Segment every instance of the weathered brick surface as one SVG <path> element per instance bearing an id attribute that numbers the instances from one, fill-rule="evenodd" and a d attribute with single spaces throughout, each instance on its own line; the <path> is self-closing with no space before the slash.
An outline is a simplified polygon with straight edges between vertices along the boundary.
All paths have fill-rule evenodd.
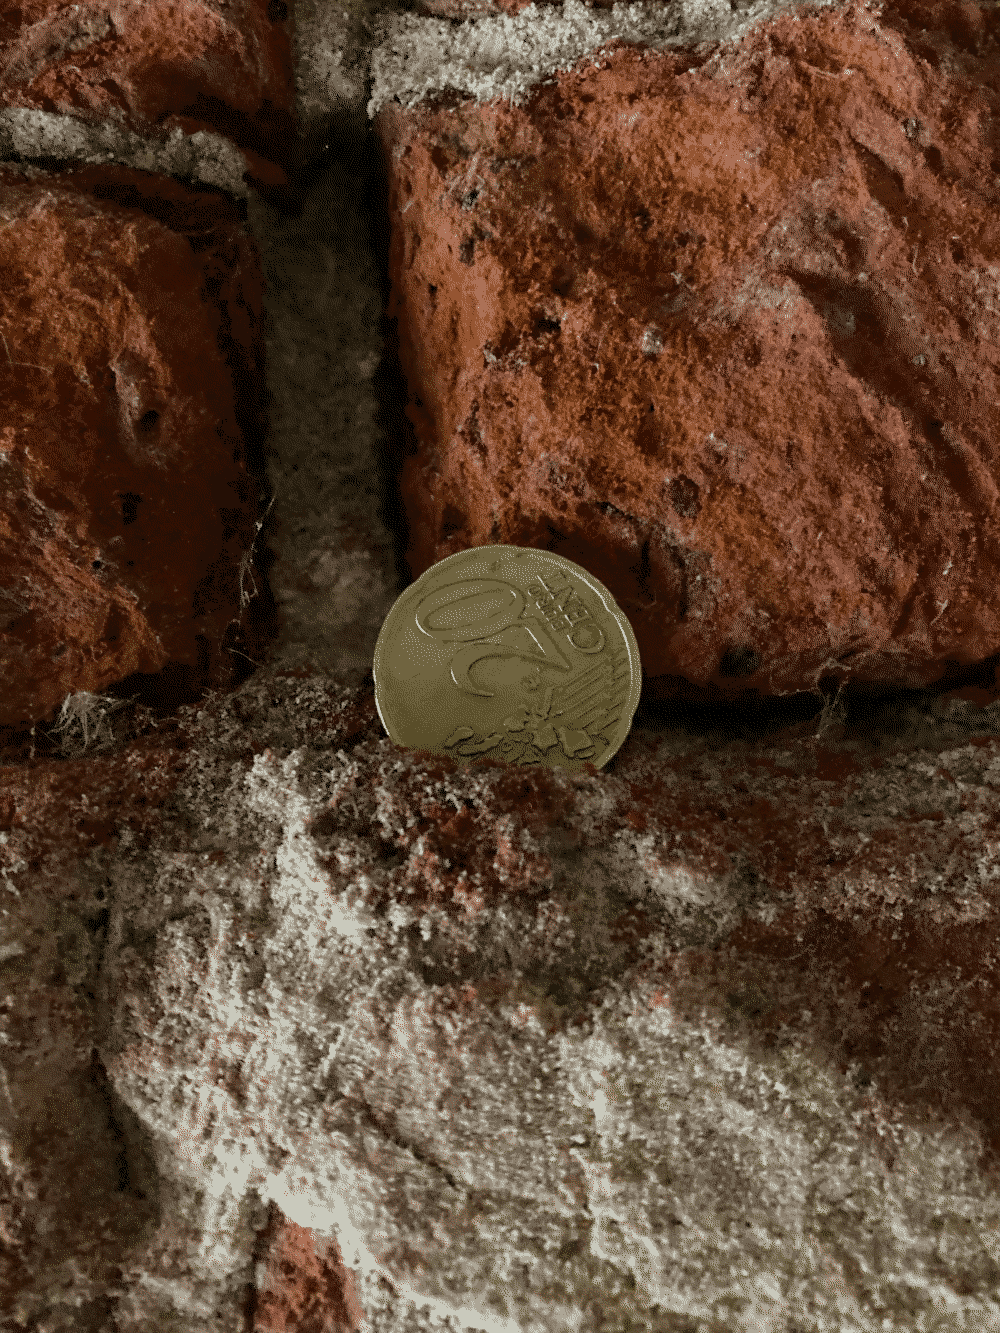
<path id="1" fill-rule="evenodd" d="M 281 184 L 294 147 L 295 126 L 289 5 L 272 0 L 81 0 L 27 0 L 0 13 L 0 105 L 63 112 L 96 123 L 112 120 L 140 133 L 160 138 L 176 128 L 188 133 L 209 129 L 224 133 L 248 153 L 252 175 L 269 184 Z"/>
<path id="2" fill-rule="evenodd" d="M 63 733 L 63 755 L 0 766 L 0 1243 L 0 1326 L 43 1327 L 51 1333 L 107 1333 L 142 1329 L 142 1298 L 122 1276 L 132 1263 L 168 1286 L 191 1287 L 184 1245 L 197 1246 L 212 1223 L 165 1178 L 146 1131 L 110 1083 L 98 1049 L 107 1041 L 107 1008 L 99 981 L 117 883 L 163 838 L 164 827 L 175 826 L 178 846 L 192 847 L 192 831 L 177 827 L 176 791 L 188 781 L 198 787 L 204 769 L 252 762 L 254 725 L 279 743 L 348 742 L 357 724 L 336 711 L 283 716 L 275 730 L 270 689 L 234 698 L 234 729 L 212 756 L 191 743 L 194 718 L 187 710 L 154 726 L 140 713 L 146 732 L 126 745 L 118 722 L 85 740 L 79 724 Z M 312 1259 L 305 1239 L 276 1212 L 257 1240 L 263 1296 L 258 1306 L 263 1330 L 278 1330 L 286 1313 L 315 1318 L 325 1333 L 338 1277 L 335 1248 L 318 1239 Z M 225 1296 L 219 1327 L 241 1329 L 251 1281 L 253 1232 L 247 1230 L 246 1271 L 236 1275 L 243 1289 Z M 142 910 L 125 929 L 128 947 L 150 943 Z M 347 1272 L 340 1277 L 345 1320 L 356 1308 Z M 302 685 L 291 675 L 279 681 L 277 697 Z M 196 1328 L 197 1295 L 193 1293 L 188 1328 Z"/>
<path id="3" fill-rule="evenodd" d="M 876 14 L 852 5 L 778 15 L 731 48 L 674 53 L 619 46 L 555 74 L 520 106 L 445 98 L 406 109 L 388 102 L 377 115 L 390 181 L 392 302 L 418 445 L 402 472 L 414 576 L 450 552 L 494 541 L 555 549 L 589 568 L 609 586 L 635 627 L 645 670 L 656 690 L 779 693 L 813 688 L 822 677 L 923 686 L 1000 649 L 996 546 L 1000 275 L 1000 197 L 996 184 L 1000 10 L 901 3 Z"/>
<path id="4" fill-rule="evenodd" d="M 136 1121 L 109 1084 L 97 1052 L 99 1021 L 94 998 L 111 902 L 108 869 L 115 841 L 124 835 L 144 843 L 174 777 L 171 766 L 139 745 L 126 757 L 50 760 L 0 767 L 0 1241 L 0 1325 L 14 1329 L 44 1327 L 56 1333 L 105 1333 L 123 1257 L 152 1234 L 158 1205 L 155 1172 Z"/>
<path id="5" fill-rule="evenodd" d="M 408 1329 L 420 1304 L 469 1324 L 491 1313 L 541 1328 L 573 1315 L 587 1333 L 611 1322 L 654 1330 L 665 1315 L 777 1332 L 791 1309 L 819 1333 L 839 1333 L 848 1319 L 897 1332 L 987 1328 L 999 1274 L 987 1238 L 995 1227 L 1000 1131 L 996 1105 L 997 712 L 942 699 L 861 731 L 803 724 L 742 744 L 678 733 L 633 732 L 606 772 L 572 775 L 482 763 L 465 772 L 445 758 L 399 749 L 382 733 L 370 685 L 346 690 L 320 677 L 265 671 L 105 757 L 34 762 L 0 770 L 0 866 L 3 880 L 4 1218 L 11 1255 L 0 1296 L 22 1322 L 45 1310 L 53 1333 L 228 1329 Z"/>
<path id="6" fill-rule="evenodd" d="M 150 675 L 170 666 L 186 671 L 193 684 L 222 684 L 232 678 L 249 566 L 260 489 L 248 469 L 248 450 L 261 448 L 264 419 L 260 331 L 262 283 L 257 252 L 234 203 L 218 192 L 192 190 L 168 178 L 116 168 L 90 167 L 57 175 L 13 167 L 0 167 L 0 495 L 0 674 L 4 683 L 0 722 L 13 725 L 46 717 L 71 692 L 101 690 L 136 673 Z"/>
<path id="7" fill-rule="evenodd" d="M 573 1311 L 587 1333 L 612 1323 L 655 1329 L 655 1314 L 706 1319 L 709 1327 L 780 1330 L 790 1310 L 824 1333 L 855 1324 L 893 1330 L 989 1327 L 999 1274 L 986 1236 L 995 1225 L 999 1126 L 995 1102 L 997 801 L 995 718 L 949 701 L 903 719 L 899 736 L 815 736 L 804 726 L 746 745 L 634 732 L 606 772 L 568 776 L 485 764 L 461 773 L 446 759 L 398 749 L 381 732 L 370 689 L 341 691 L 321 680 L 261 676 L 204 710 L 156 842 L 124 854 L 110 872 L 115 889 L 101 986 L 107 1021 L 100 1052 L 116 1089 L 149 1133 L 165 1184 L 204 1191 L 218 1236 L 211 1263 L 184 1241 L 190 1291 L 234 1291 L 251 1245 L 264 1329 L 294 1310 L 317 1319 L 324 1284 L 330 1321 L 342 1320 L 342 1263 L 361 1308 L 374 1315 L 381 1288 L 474 1325 L 476 1311 L 548 1328 Z M 126 1267 L 127 1308 L 165 1315 L 175 1297 L 136 1276 L 164 1272 L 166 1234 Z M 272 1201 L 282 1213 L 246 1236 L 250 1198 Z"/>

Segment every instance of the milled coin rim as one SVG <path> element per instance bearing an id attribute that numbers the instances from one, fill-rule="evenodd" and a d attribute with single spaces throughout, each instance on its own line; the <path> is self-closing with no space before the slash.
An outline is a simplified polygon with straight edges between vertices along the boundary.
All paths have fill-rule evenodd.
<path id="1" fill-rule="evenodd" d="M 537 765 L 546 768 L 572 772 L 581 772 L 587 763 L 600 770 L 616 756 L 631 732 L 633 719 L 640 700 L 642 685 L 642 670 L 638 644 L 631 622 L 610 591 L 585 568 L 567 557 L 544 549 L 503 544 L 487 543 L 455 552 L 432 565 L 402 591 L 392 604 L 382 623 L 373 654 L 373 673 L 376 709 L 385 732 L 396 745 L 408 750 L 415 748 L 399 737 L 388 724 L 383 711 L 379 678 L 381 660 L 384 655 L 389 623 L 406 599 L 417 592 L 422 583 L 451 563 L 468 559 L 480 552 L 526 552 L 563 563 L 596 595 L 622 630 L 628 652 L 631 675 L 629 692 L 622 716 L 628 715 L 628 726 L 618 745 L 604 755 L 599 764 L 592 760 L 579 761 L 578 769 L 569 765 Z M 476 756 L 463 757 L 436 751 L 429 752 L 452 758 L 460 767 L 469 768 Z"/>

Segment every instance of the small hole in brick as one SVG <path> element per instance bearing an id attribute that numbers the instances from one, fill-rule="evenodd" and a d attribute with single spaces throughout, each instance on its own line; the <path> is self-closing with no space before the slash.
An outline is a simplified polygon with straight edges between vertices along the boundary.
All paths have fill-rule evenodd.
<path id="1" fill-rule="evenodd" d="M 536 336 L 551 332 L 560 332 L 562 327 L 560 319 L 551 318 L 542 312 L 537 314 L 536 313 L 534 331 Z"/>
<path id="2" fill-rule="evenodd" d="M 123 626 L 123 619 L 117 608 L 112 608 L 108 613 L 102 638 L 107 642 L 115 642 L 119 639 Z"/>
<path id="3" fill-rule="evenodd" d="M 928 439 L 937 444 L 943 443 L 943 429 L 944 421 L 936 419 L 928 419 L 925 424 L 925 433 Z"/>
<path id="4" fill-rule="evenodd" d="M 671 480 L 669 487 L 669 495 L 671 506 L 680 517 L 695 518 L 699 514 L 701 506 L 699 495 L 699 488 L 695 482 L 684 476 L 680 476 Z"/>
<path id="5" fill-rule="evenodd" d="M 128 525 L 136 521 L 137 515 L 137 508 L 142 499 L 140 495 L 130 492 L 126 492 L 121 494 L 123 525 Z"/>
<path id="6" fill-rule="evenodd" d="M 151 431 L 158 423 L 160 414 L 156 410 L 150 409 L 139 420 L 137 424 L 139 430 L 145 433 Z"/>
<path id="7" fill-rule="evenodd" d="M 719 669 L 720 676 L 727 677 L 749 676 L 754 674 L 759 668 L 762 660 L 759 653 L 747 645 L 736 645 L 727 648 L 720 662 Z"/>
<path id="8" fill-rule="evenodd" d="M 288 7 L 284 0 L 269 0 L 267 8 L 267 17 L 272 22 L 282 22 L 286 20 L 288 16 Z"/>
<path id="9" fill-rule="evenodd" d="M 92 562 L 92 568 L 96 570 L 102 568 L 103 562 L 98 559 Z"/>
<path id="10" fill-rule="evenodd" d="M 566 268 L 560 267 L 554 272 L 552 280 L 552 289 L 554 293 L 562 297 L 567 297 L 570 293 L 575 281 L 575 273 Z"/>
<path id="11" fill-rule="evenodd" d="M 446 505 L 442 518 L 442 536 L 446 537 L 462 530 L 466 523 L 466 516 L 456 507 L 452 505 Z"/>

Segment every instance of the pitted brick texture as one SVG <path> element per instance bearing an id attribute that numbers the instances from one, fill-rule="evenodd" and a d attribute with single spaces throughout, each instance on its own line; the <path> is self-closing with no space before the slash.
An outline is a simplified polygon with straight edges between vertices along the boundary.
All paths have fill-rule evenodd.
<path id="1" fill-rule="evenodd" d="M 100 691 L 137 673 L 153 674 L 172 664 L 203 684 L 223 684 L 234 676 L 233 648 L 249 582 L 259 485 L 247 470 L 248 446 L 260 447 L 262 430 L 261 276 L 256 246 L 239 219 L 239 207 L 218 193 L 197 192 L 165 177 L 96 166 L 57 176 L 14 168 L 0 168 L 0 394 L 5 408 L 0 428 L 0 673 L 4 679 L 0 724 L 42 720 L 73 691 Z"/>
<path id="2" fill-rule="evenodd" d="M 535 88 L 525 107 L 449 99 L 407 109 L 387 103 L 377 116 L 390 178 L 392 304 L 418 445 L 402 472 L 414 577 L 451 552 L 494 541 L 552 549 L 584 565 L 607 585 L 633 623 L 649 684 L 664 696 L 691 686 L 726 696 L 807 691 L 824 678 L 925 686 L 1000 649 L 996 542 L 1000 279 L 996 132 L 1000 21 L 996 9 L 895 5 L 879 16 L 853 3 L 834 10 L 787 13 L 756 27 L 741 43 L 696 56 L 618 46 Z"/>

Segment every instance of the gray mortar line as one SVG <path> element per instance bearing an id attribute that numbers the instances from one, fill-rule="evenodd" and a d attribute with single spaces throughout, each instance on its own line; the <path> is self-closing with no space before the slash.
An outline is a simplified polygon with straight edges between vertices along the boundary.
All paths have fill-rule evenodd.
<path id="1" fill-rule="evenodd" d="M 0 160 L 29 162 L 49 157 L 87 164 L 118 164 L 146 171 L 160 172 L 183 180 L 212 185 L 235 197 L 247 199 L 250 191 L 242 178 L 249 165 L 236 145 L 222 135 L 202 130 L 188 136 L 177 126 L 166 140 L 148 139 L 110 121 L 94 125 L 69 115 L 22 108 L 10 108 L 0 111 Z"/>
<path id="2" fill-rule="evenodd" d="M 616 40 L 645 44 L 656 50 L 697 47 L 707 43 L 736 42 L 756 26 L 785 10 L 839 7 L 841 0 L 811 0 L 804 6 L 789 0 L 761 0 L 734 14 L 727 0 L 674 0 L 670 3 L 615 4 L 611 11 L 591 9 L 579 0 L 566 0 L 561 7 L 530 5 L 516 16 L 474 17 L 458 22 L 403 13 L 381 16 L 375 23 L 382 37 L 371 56 L 371 94 L 366 111 L 372 119 L 384 103 L 396 100 L 409 110 L 422 100 L 449 89 L 468 95 L 482 103 L 502 98 L 522 107 L 531 87 L 555 81 L 549 76 L 572 67 L 583 57 L 604 55 L 603 44 Z"/>

